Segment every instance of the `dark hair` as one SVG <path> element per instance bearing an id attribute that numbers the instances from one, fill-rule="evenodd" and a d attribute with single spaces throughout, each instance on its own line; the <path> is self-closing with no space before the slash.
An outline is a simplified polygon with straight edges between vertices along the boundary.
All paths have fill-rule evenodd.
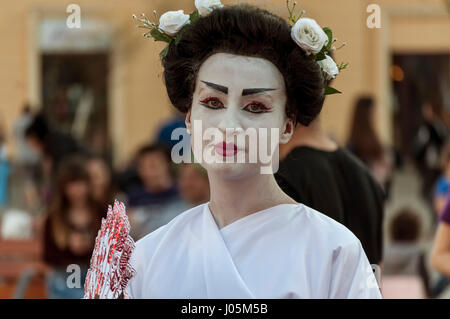
<path id="1" fill-rule="evenodd" d="M 174 163 L 171 158 L 171 151 L 170 147 L 163 143 L 159 143 L 157 142 L 155 143 L 143 146 L 137 153 L 136 157 L 135 158 L 136 163 L 138 163 L 141 158 L 146 155 L 154 153 L 158 153 L 162 155 L 163 155 L 165 161 L 167 162 L 170 176 L 174 179 L 178 174 L 178 166 L 174 164 Z"/>
<path id="2" fill-rule="evenodd" d="M 412 209 L 404 208 L 399 211 L 392 220 L 390 224 L 390 233 L 392 241 L 401 242 L 414 242 L 419 238 L 421 230 L 421 225 L 420 220 L 417 214 Z"/>
<path id="3" fill-rule="evenodd" d="M 153 153 L 158 153 L 162 154 L 165 158 L 167 162 L 171 163 L 171 152 L 169 147 L 162 143 L 155 143 L 153 144 L 145 145 L 138 150 L 136 157 L 138 161 L 142 156 Z"/>
<path id="4" fill-rule="evenodd" d="M 447 168 L 448 163 L 449 165 L 450 159 L 450 140 L 447 140 L 444 145 L 441 151 L 440 158 L 440 163 L 441 171 L 445 171 Z"/>
<path id="5" fill-rule="evenodd" d="M 118 186 L 117 185 L 117 177 L 110 161 L 108 161 L 105 157 L 98 154 L 89 154 L 86 159 L 86 163 L 93 162 L 101 162 L 105 167 L 110 178 L 110 182 L 107 189 L 105 190 L 104 199 L 97 199 L 106 209 L 108 205 L 114 201 L 114 196 L 116 195 Z"/>
<path id="6" fill-rule="evenodd" d="M 30 104 L 28 103 L 24 103 L 22 109 L 22 114 L 26 114 L 31 113 L 32 108 Z"/>
<path id="7" fill-rule="evenodd" d="M 287 98 L 286 111 L 287 116 L 304 125 L 308 125 L 320 113 L 324 99 L 324 89 L 325 81 L 320 67 L 312 56 L 308 56 L 291 38 L 291 28 L 287 21 L 265 10 L 246 5 L 236 5 L 215 9 L 211 14 L 200 18 L 183 29 L 181 39 L 178 44 L 171 43 L 166 57 L 162 61 L 164 69 L 164 77 L 168 95 L 173 105 L 180 111 L 185 113 L 190 109 L 197 75 L 201 65 L 207 58 L 216 53 L 226 53 L 267 59 L 277 67 L 284 78 Z"/>
<path id="8" fill-rule="evenodd" d="M 383 148 L 371 121 L 372 115 L 371 113 L 374 107 L 374 101 L 372 97 L 368 96 L 362 96 L 357 100 L 353 115 L 353 120 L 349 142 L 350 147 L 352 148 L 354 152 L 361 160 L 367 164 L 380 158 L 383 154 Z"/>
<path id="9" fill-rule="evenodd" d="M 68 219 L 69 206 L 70 204 L 66 194 L 67 185 L 76 182 L 84 182 L 88 185 L 90 185 L 90 181 L 88 173 L 85 167 L 85 157 L 74 155 L 63 160 L 57 171 L 56 192 L 52 197 L 49 209 L 49 216 L 52 228 L 52 236 L 57 246 L 61 249 L 65 249 L 68 244 L 68 235 L 70 231 L 70 225 Z M 99 229 L 101 217 L 104 213 L 101 206 L 93 198 L 91 192 L 88 192 L 87 197 L 89 208 L 94 217 L 92 227 L 94 229 Z"/>
<path id="10" fill-rule="evenodd" d="M 25 136 L 28 137 L 32 136 L 37 138 L 39 141 L 43 142 L 50 132 L 50 129 L 46 119 L 44 115 L 42 114 L 36 114 L 29 126 L 27 128 L 25 132 Z"/>

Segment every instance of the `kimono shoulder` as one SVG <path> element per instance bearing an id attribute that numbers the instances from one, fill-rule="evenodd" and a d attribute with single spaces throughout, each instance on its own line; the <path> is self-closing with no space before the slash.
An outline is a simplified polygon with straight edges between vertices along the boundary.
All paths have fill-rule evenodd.
<path id="1" fill-rule="evenodd" d="M 298 215 L 295 221 L 297 229 L 303 229 L 308 228 L 308 233 L 319 243 L 326 245 L 334 250 L 339 249 L 343 247 L 355 245 L 360 245 L 360 241 L 347 227 L 331 218 L 307 206 L 301 204 L 299 206 Z"/>
<path id="2" fill-rule="evenodd" d="M 327 216 L 308 207 L 303 205 L 303 214 L 299 214 L 299 218 L 296 223 L 299 228 L 302 224 L 308 234 L 301 239 L 307 241 L 308 256 L 314 256 L 313 250 L 328 254 L 328 258 L 322 258 L 322 261 L 316 260 L 309 265 L 312 273 L 316 265 L 328 259 L 328 272 L 324 270 L 320 273 L 328 275 L 329 289 L 325 298 L 381 298 L 381 294 L 370 264 L 359 240 L 348 228 Z M 324 297 L 325 293 L 320 295 Z"/>

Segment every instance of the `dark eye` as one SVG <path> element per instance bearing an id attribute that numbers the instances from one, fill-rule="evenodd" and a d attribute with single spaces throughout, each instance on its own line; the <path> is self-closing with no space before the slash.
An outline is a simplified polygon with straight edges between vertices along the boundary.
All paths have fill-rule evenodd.
<path id="1" fill-rule="evenodd" d="M 204 106 L 213 109 L 219 109 L 224 107 L 223 103 L 217 98 L 211 97 L 209 97 L 199 102 Z"/>
<path id="2" fill-rule="evenodd" d="M 252 113 L 265 113 L 270 111 L 270 108 L 267 107 L 263 104 L 259 102 L 250 102 L 244 109 L 244 110 Z"/>

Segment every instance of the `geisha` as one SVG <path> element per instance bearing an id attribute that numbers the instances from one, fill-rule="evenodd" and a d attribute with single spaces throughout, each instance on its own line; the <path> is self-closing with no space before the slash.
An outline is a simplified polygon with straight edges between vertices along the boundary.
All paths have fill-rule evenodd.
<path id="1" fill-rule="evenodd" d="M 198 11 L 190 16 L 180 10 L 164 14 L 157 25 L 145 18 L 137 18 L 151 30 L 147 35 L 169 43 L 161 54 L 166 88 L 172 104 L 186 115 L 186 124 L 195 157 L 195 141 L 202 140 L 202 148 L 211 152 L 218 161 L 198 161 L 207 171 L 210 184 L 210 201 L 185 211 L 168 223 L 137 242 L 130 261 L 136 273 L 128 285 L 126 294 L 134 298 L 381 298 L 380 292 L 366 256 L 358 239 L 344 226 L 320 213 L 293 200 L 278 187 L 273 174 L 261 174 L 261 161 L 227 162 L 222 159 L 240 155 L 248 159 L 249 145 L 240 143 L 238 138 L 247 128 L 266 129 L 269 135 L 273 128 L 278 129 L 277 143 L 288 143 L 296 123 L 309 124 L 321 110 L 327 89 L 327 82 L 337 74 L 339 69 L 325 52 L 331 48 L 331 40 L 314 20 L 305 18 L 293 19 L 294 25 L 262 9 L 245 5 L 223 6 L 216 0 L 210 8 L 204 4 L 209 1 L 195 1 Z M 221 141 L 210 143 L 197 135 L 210 127 L 221 133 Z M 201 130 L 196 129 L 197 122 L 202 124 Z"/>

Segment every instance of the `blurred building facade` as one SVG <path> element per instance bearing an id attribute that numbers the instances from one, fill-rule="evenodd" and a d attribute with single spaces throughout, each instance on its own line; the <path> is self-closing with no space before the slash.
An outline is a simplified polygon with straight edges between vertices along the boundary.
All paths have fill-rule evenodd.
<path id="1" fill-rule="evenodd" d="M 135 28 L 136 22 L 130 16 L 144 12 L 150 17 L 154 8 L 160 14 L 168 10 L 184 9 L 187 13 L 194 9 L 194 0 L 82 0 L 72 1 L 50 0 L 23 0 L 2 2 L 0 13 L 0 37 L 2 44 L 0 55 L 0 113 L 10 143 L 12 127 L 19 116 L 24 103 L 29 101 L 35 108 L 45 110 L 59 126 L 68 121 L 68 130 L 102 150 L 109 148 L 116 164 L 128 159 L 138 147 L 150 139 L 161 122 L 170 117 L 173 111 L 165 91 L 159 56 L 164 44 L 142 38 L 142 32 Z M 393 98 L 390 68 L 394 54 L 450 54 L 450 35 L 449 2 L 445 0 L 373 0 L 303 0 L 298 4 L 323 27 L 330 26 L 338 40 L 337 45 L 345 41 L 348 45 L 335 53 L 335 60 L 351 63 L 349 67 L 332 85 L 345 93 L 327 98 L 322 119 L 327 130 L 340 142 L 344 143 L 347 138 L 354 100 L 360 94 L 374 94 L 378 103 L 377 126 L 384 143 L 393 143 Z M 224 4 L 241 3 L 253 3 L 282 15 L 287 17 L 286 0 L 232 1 L 223 0 Z M 65 25 L 68 15 L 67 6 L 75 2 L 81 9 L 81 29 L 70 29 Z M 366 11 L 370 4 L 377 4 L 381 10 L 381 27 L 370 29 L 366 23 L 367 19 L 373 12 Z M 71 65 L 72 69 L 63 66 Z"/>

